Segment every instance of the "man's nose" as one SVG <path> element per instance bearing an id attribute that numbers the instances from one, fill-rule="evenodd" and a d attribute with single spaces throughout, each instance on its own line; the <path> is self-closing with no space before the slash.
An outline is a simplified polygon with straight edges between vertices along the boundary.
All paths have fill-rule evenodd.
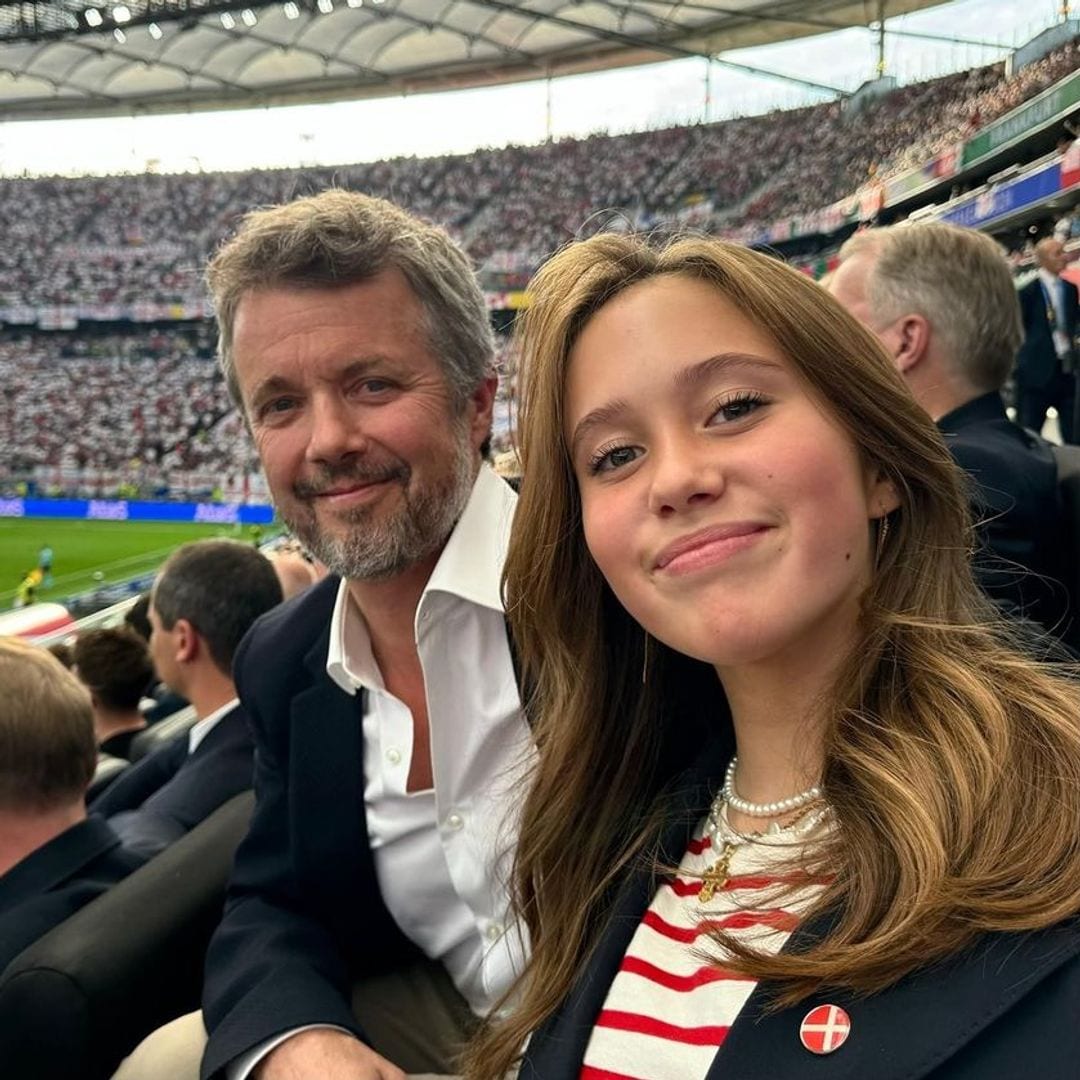
<path id="1" fill-rule="evenodd" d="M 359 419 L 339 396 L 330 394 L 316 396 L 312 401 L 311 424 L 306 456 L 310 461 L 335 462 L 351 454 L 361 452 L 366 444 L 366 439 Z"/>

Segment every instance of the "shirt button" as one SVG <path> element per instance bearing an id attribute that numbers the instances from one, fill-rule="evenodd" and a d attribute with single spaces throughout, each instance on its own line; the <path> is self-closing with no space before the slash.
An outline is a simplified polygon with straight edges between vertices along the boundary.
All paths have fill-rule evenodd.
<path id="1" fill-rule="evenodd" d="M 503 933 L 503 929 L 499 924 L 493 923 L 486 928 L 485 934 L 488 941 L 493 943 L 499 940 Z"/>
<path id="2" fill-rule="evenodd" d="M 401 753 L 395 748 L 389 748 L 386 753 L 386 760 L 392 765 L 398 765 L 401 760 Z"/>
<path id="3" fill-rule="evenodd" d="M 446 827 L 452 830 L 460 830 L 464 824 L 464 819 L 458 812 L 452 812 L 446 819 Z"/>

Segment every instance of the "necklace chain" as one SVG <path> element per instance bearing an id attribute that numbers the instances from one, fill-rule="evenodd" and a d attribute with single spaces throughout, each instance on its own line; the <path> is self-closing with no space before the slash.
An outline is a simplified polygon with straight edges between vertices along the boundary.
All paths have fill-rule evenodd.
<path id="1" fill-rule="evenodd" d="M 742 845 L 756 842 L 766 837 L 770 838 L 788 835 L 796 838 L 810 832 L 829 814 L 829 806 L 813 807 L 821 796 L 820 788 L 816 786 L 778 803 L 756 804 L 740 799 L 734 791 L 734 779 L 737 761 L 734 756 L 728 767 L 724 784 L 711 805 L 707 819 L 706 832 L 709 837 L 711 850 L 716 851 L 716 859 L 705 871 L 697 898 L 700 903 L 709 904 L 717 891 L 725 886 L 730 878 L 730 865 L 737 848 Z M 783 827 L 773 820 L 764 834 L 748 834 L 737 831 L 729 824 L 725 811 L 729 806 L 750 816 L 775 817 L 801 810 L 795 820 Z"/>

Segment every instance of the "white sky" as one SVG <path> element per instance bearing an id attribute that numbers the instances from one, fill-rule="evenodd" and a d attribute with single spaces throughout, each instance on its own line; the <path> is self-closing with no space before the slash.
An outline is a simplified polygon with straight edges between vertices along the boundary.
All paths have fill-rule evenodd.
<path id="1" fill-rule="evenodd" d="M 358 162 L 403 155 L 419 156 L 541 141 L 548 135 L 547 84 L 541 81 L 504 87 L 335 104 L 145 117 L 0 123 L 0 174 L 96 173 L 211 170 Z M 614 133 L 755 113 L 826 99 L 831 96 L 692 58 L 619 71 L 554 80 L 551 86 L 551 136 L 558 137 L 605 131 Z M 1016 47 L 1059 19 L 1061 0 L 958 0 L 940 7 L 889 21 L 887 29 L 923 32 Z M 861 28 L 724 54 L 732 60 L 852 90 L 874 74 L 877 36 Z M 886 72 L 906 83 L 1004 57 L 1004 50 L 889 36 Z M 711 94 L 706 106 L 706 70 Z"/>

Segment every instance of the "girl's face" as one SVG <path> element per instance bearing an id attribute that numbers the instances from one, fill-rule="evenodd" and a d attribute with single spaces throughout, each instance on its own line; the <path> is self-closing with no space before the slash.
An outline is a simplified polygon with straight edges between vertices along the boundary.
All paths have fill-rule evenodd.
<path id="1" fill-rule="evenodd" d="M 823 410 L 773 340 L 709 284 L 671 274 L 628 287 L 590 318 L 571 351 L 565 391 L 566 439 L 581 495 L 585 538 L 593 558 L 625 609 L 652 635 L 678 651 L 723 668 L 821 654 L 823 659 L 851 646 L 859 600 L 873 569 L 870 519 L 880 517 L 898 505 L 892 485 L 864 467 L 850 438 Z"/>

